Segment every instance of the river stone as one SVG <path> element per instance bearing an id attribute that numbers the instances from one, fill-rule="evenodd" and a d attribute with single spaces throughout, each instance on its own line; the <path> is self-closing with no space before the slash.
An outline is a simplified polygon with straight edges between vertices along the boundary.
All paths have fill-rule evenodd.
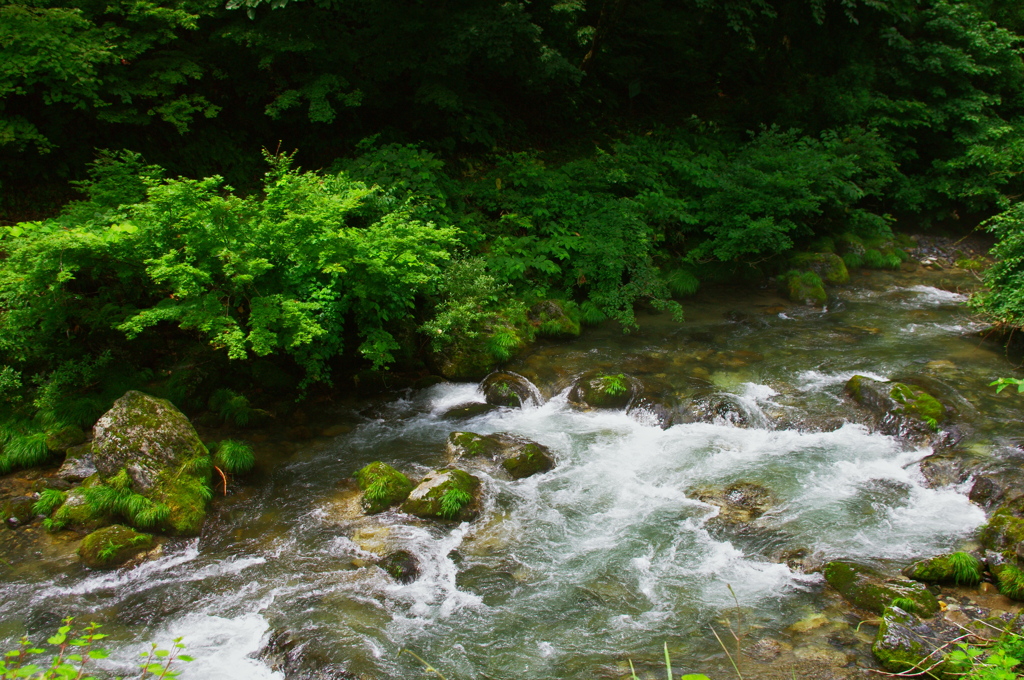
<path id="1" fill-rule="evenodd" d="M 369 514 L 379 513 L 404 501 L 413 489 L 413 485 L 406 475 L 388 465 L 381 462 L 375 462 L 369 464 L 358 471 L 354 475 L 363 494 L 361 503 L 364 510 Z"/>
<path id="2" fill-rule="evenodd" d="M 913 601 L 920 615 L 929 617 L 939 610 L 938 600 L 921 584 L 910 580 L 889 578 L 869 567 L 849 561 L 832 561 L 824 567 L 823 573 L 827 582 L 849 602 L 859 608 L 879 614 L 883 613 L 893 600 L 899 598 Z"/>
<path id="3" fill-rule="evenodd" d="M 927 482 L 929 487 L 936 488 L 960 484 L 966 481 L 984 465 L 984 460 L 965 451 L 957 450 L 951 450 L 927 456 L 919 464 L 920 469 Z"/>
<path id="4" fill-rule="evenodd" d="M 401 506 L 401 510 L 406 513 L 429 519 L 464 521 L 471 521 L 479 514 L 479 501 L 480 479 L 459 469 L 432 470 L 410 494 L 408 498 Z M 445 508 L 442 504 L 444 498 L 451 497 L 456 494 L 468 495 L 470 499 L 453 512 L 453 508 Z"/>
<path id="5" fill-rule="evenodd" d="M 562 302 L 555 300 L 544 300 L 533 305 L 528 311 L 527 316 L 539 336 L 557 338 L 574 338 L 579 336 L 581 332 L 580 322 L 569 315 L 565 310 Z"/>
<path id="6" fill-rule="evenodd" d="M 129 391 L 115 402 L 111 409 L 98 420 L 94 428 L 93 459 L 102 480 L 106 482 L 124 470 L 129 478 L 130 490 L 154 502 L 166 504 L 171 511 L 163 529 L 177 534 L 192 535 L 197 533 L 205 517 L 211 472 L 210 456 L 188 418 L 167 400 L 155 398 L 137 391 Z"/>
<path id="7" fill-rule="evenodd" d="M 881 382 L 856 374 L 846 384 L 845 391 L 860 405 L 868 410 L 875 419 L 878 429 L 886 434 L 917 439 L 936 439 L 936 427 L 947 419 L 947 411 L 944 405 L 927 392 L 915 386 L 898 382 Z"/>
<path id="8" fill-rule="evenodd" d="M 67 426 L 59 430 L 48 434 L 46 440 L 46 445 L 49 451 L 56 453 L 64 452 L 70 448 L 84 443 L 86 440 L 86 434 L 82 429 L 76 426 Z"/>
<path id="9" fill-rule="evenodd" d="M 528 403 L 537 403 L 536 394 L 539 394 L 535 386 L 526 378 L 516 373 L 510 372 L 495 372 L 487 376 L 480 384 L 480 389 L 483 393 L 488 404 L 510 407 L 520 407 Z"/>
<path id="10" fill-rule="evenodd" d="M 777 499 L 768 489 L 758 484 L 749 482 L 737 482 L 722 488 L 699 487 L 689 491 L 688 495 L 694 496 L 703 502 L 719 507 L 720 511 L 715 519 L 726 524 L 735 524 L 749 522 L 761 516 L 777 503 Z"/>
<path id="11" fill-rule="evenodd" d="M 416 580 L 419 574 L 419 563 L 415 556 L 410 552 L 406 550 L 398 550 L 387 555 L 378 562 L 378 566 L 391 576 L 402 583 L 410 583 Z"/>
<path id="12" fill-rule="evenodd" d="M 513 479 L 520 479 L 537 473 L 551 470 L 554 466 L 554 460 L 546 447 L 527 439 L 506 433 L 498 433 L 491 435 L 481 435 L 470 432 L 451 432 L 446 443 L 446 453 L 451 461 L 461 460 L 473 464 L 481 464 L 491 472 L 495 472 L 499 469 Z"/>
<path id="13" fill-rule="evenodd" d="M 941 677 L 946 669 L 942 659 L 946 651 L 944 645 L 962 634 L 962 630 L 946 623 L 940 616 L 926 622 L 901 608 L 893 606 L 885 609 L 882 617 L 882 621 L 872 647 L 872 651 L 884 667 L 891 672 L 897 673 L 913 669 L 930 669 L 937 677 Z"/>
<path id="14" fill-rule="evenodd" d="M 969 493 L 970 500 L 990 512 L 1000 507 L 1016 506 L 1024 496 L 1024 458 L 1017 454 L 1003 459 L 975 475 L 975 480 Z"/>
<path id="15" fill-rule="evenodd" d="M 84 538 L 79 547 L 79 556 L 86 566 L 96 569 L 110 569 L 118 567 L 140 554 L 148 551 L 154 547 L 155 540 L 152 535 L 138 532 L 128 527 L 120 525 L 112 525 L 93 532 Z"/>
<path id="16" fill-rule="evenodd" d="M 616 374 L 592 374 L 579 378 L 573 386 L 568 395 L 569 401 L 577 406 L 593 408 L 626 409 L 632 399 L 635 387 L 633 378 L 622 373 Z"/>
<path id="17" fill-rule="evenodd" d="M 67 449 L 64 462 L 58 471 L 56 476 L 65 481 L 74 483 L 83 481 L 97 472 L 92 453 L 92 443 L 87 443 Z"/>
<path id="18" fill-rule="evenodd" d="M 779 277 L 779 286 L 789 300 L 807 305 L 822 307 L 827 303 L 827 294 L 824 289 L 822 279 L 812 271 L 799 271 L 793 270 Z"/>
<path id="19" fill-rule="evenodd" d="M 909 578 L 923 582 L 973 586 L 980 582 L 984 566 L 974 555 L 963 552 L 940 555 L 913 563 L 902 570 L 903 575 Z"/>
<path id="20" fill-rule="evenodd" d="M 35 514 L 32 508 L 35 502 L 35 498 L 31 496 L 16 496 L 0 500 L 0 516 L 5 524 L 10 528 L 15 528 L 29 523 L 35 518 Z"/>
<path id="21" fill-rule="evenodd" d="M 498 408 L 493 404 L 473 402 L 458 405 L 447 410 L 442 416 L 443 418 L 457 420 L 464 420 L 491 412 Z"/>
<path id="22" fill-rule="evenodd" d="M 797 269 L 810 270 L 819 276 L 822 281 L 831 284 L 845 284 L 849 282 L 849 274 L 844 260 L 835 253 L 798 253 L 790 258 L 790 264 Z"/>

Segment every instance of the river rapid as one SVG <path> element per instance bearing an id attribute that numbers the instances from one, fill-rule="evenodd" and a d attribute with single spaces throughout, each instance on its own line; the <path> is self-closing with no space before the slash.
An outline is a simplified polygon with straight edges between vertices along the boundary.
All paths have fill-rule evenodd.
<path id="1" fill-rule="evenodd" d="M 275 632 L 287 631 L 291 652 L 289 677 L 425 678 L 413 651 L 449 678 L 515 680 L 626 678 L 631 660 L 639 677 L 664 677 L 662 647 L 667 644 L 676 672 L 703 672 L 720 679 L 735 674 L 714 632 L 735 652 L 730 626 L 745 651 L 767 638 L 783 652 L 770 664 L 745 659 L 745 677 L 789 677 L 806 663 L 832 668 L 834 678 L 871 661 L 867 646 L 875 629 L 863 626 L 828 592 L 814 566 L 831 559 L 852 558 L 888 568 L 966 544 L 985 515 L 966 498 L 966 487 L 929 488 L 917 464 L 933 451 L 870 431 L 842 388 L 854 373 L 883 379 L 923 376 L 970 421 L 970 433 L 959 447 L 975 455 L 997 456 L 1015 449 L 1023 398 L 1008 390 L 999 396 L 987 383 L 1014 370 L 999 347 L 983 342 L 965 304 L 970 275 L 920 271 L 855 274 L 852 285 L 833 289 L 826 310 L 785 303 L 771 291 L 711 290 L 686 303 L 686 321 L 641 314 L 639 332 L 626 336 L 613 326 L 592 329 L 573 342 L 540 344 L 508 366 L 537 385 L 538 403 L 455 421 L 443 416 L 451 407 L 484 400 L 475 384 L 444 383 L 376 398 L 309 406 L 311 437 L 297 441 L 288 426 L 248 435 L 255 441 L 259 469 L 216 503 L 200 538 L 169 540 L 158 559 L 116 572 L 91 572 L 74 560 L 74 543 L 34 526 L 7 532 L 0 546 L 0 638 L 9 648 L 25 633 L 44 638 L 67 615 L 103 623 L 114 659 L 130 659 L 148 645 L 181 636 L 196 661 L 182 666 L 185 678 L 236 680 L 285 677 L 279 655 L 258 654 Z M 444 464 L 444 441 L 454 430 L 519 434 L 549 447 L 557 460 L 554 470 L 518 481 L 485 478 L 484 511 L 476 522 L 457 525 L 420 521 L 392 510 L 372 519 L 353 517 L 345 479 L 366 463 L 382 460 L 417 478 Z M 574 409 L 566 397 L 573 378 L 592 370 L 630 375 L 686 399 L 703 395 L 718 405 L 699 421 L 660 427 L 653 412 Z M 720 509 L 697 499 L 697 489 L 718 488 L 751 481 L 768 489 L 775 501 L 767 512 L 751 522 L 732 524 L 715 519 Z M 410 550 L 420 564 L 417 579 L 402 584 L 371 564 L 375 548 Z"/>

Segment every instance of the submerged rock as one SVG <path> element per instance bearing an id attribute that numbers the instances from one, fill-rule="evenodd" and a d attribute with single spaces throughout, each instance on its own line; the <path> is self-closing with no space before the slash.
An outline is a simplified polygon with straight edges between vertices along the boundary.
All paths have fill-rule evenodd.
<path id="1" fill-rule="evenodd" d="M 410 552 L 406 550 L 398 550 L 387 555 L 378 562 L 378 566 L 395 579 L 403 583 L 409 583 L 415 580 L 419 574 L 419 563 L 415 556 Z"/>
<path id="2" fill-rule="evenodd" d="M 823 573 L 827 582 L 849 602 L 858 608 L 880 614 L 896 600 L 907 601 L 906 608 L 912 608 L 923 616 L 933 616 L 939 609 L 938 600 L 921 584 L 911 580 L 890 578 L 867 566 L 847 561 L 833 561 L 824 566 Z"/>
<path id="3" fill-rule="evenodd" d="M 823 307 L 827 302 L 827 294 L 824 289 L 823 283 L 820 277 L 812 271 L 797 271 L 793 270 L 779 277 L 780 288 L 791 301 L 813 306 Z"/>
<path id="4" fill-rule="evenodd" d="M 942 440 L 938 426 L 947 420 L 947 408 L 933 396 L 921 388 L 901 382 L 881 382 L 856 374 L 846 384 L 845 391 L 859 404 L 871 413 L 879 430 L 885 434 L 907 437 L 917 440 Z"/>
<path id="5" fill-rule="evenodd" d="M 457 460 L 484 466 L 490 472 L 495 472 L 499 469 L 513 479 L 520 479 L 541 472 L 548 471 L 554 467 L 554 460 L 546 447 L 527 439 L 506 433 L 499 433 L 491 435 L 481 435 L 470 432 L 451 432 L 446 443 L 446 453 L 453 462 Z"/>
<path id="6" fill-rule="evenodd" d="M 364 511 L 370 514 L 381 512 L 404 501 L 413 489 L 413 485 L 406 475 L 386 464 L 379 462 L 369 464 L 358 471 L 354 475 L 363 494 L 361 504 Z"/>
<path id="7" fill-rule="evenodd" d="M 122 565 L 135 557 L 152 549 L 156 542 L 152 535 L 138 532 L 128 527 L 120 525 L 112 525 L 93 532 L 84 538 L 79 547 L 79 556 L 86 566 L 96 569 L 111 569 Z"/>
<path id="8" fill-rule="evenodd" d="M 161 522 L 163 528 L 176 534 L 189 535 L 197 533 L 205 518 L 207 503 L 210 497 L 209 482 L 212 469 L 209 453 L 186 416 L 167 400 L 158 399 L 136 391 L 129 391 L 115 402 L 112 408 L 98 420 L 94 428 L 95 437 L 92 448 L 93 459 L 102 481 L 139 495 L 168 509 L 166 519 Z"/>
<path id="9" fill-rule="evenodd" d="M 470 521 L 479 514 L 479 495 L 481 484 L 478 478 L 459 469 L 434 470 L 411 492 L 408 498 L 401 506 L 402 511 L 422 518 L 461 521 Z"/>
<path id="10" fill-rule="evenodd" d="M 464 420 L 491 412 L 499 408 L 493 404 L 474 402 L 460 404 L 445 411 L 442 417 L 447 419 L 458 420 Z"/>
<path id="11" fill-rule="evenodd" d="M 964 451 L 956 450 L 950 450 L 928 456 L 919 463 L 920 469 L 930 487 L 934 488 L 960 484 L 966 481 L 984 465 L 984 460 Z"/>
<path id="12" fill-rule="evenodd" d="M 622 373 L 617 374 L 593 374 L 579 378 L 575 383 L 569 393 L 568 397 L 569 401 L 579 406 L 593 408 L 625 409 L 632 399 L 635 387 L 633 378 Z"/>
<path id="13" fill-rule="evenodd" d="M 483 393 L 488 404 L 510 407 L 520 407 L 528 403 L 540 404 L 540 394 L 536 387 L 526 378 L 516 373 L 510 372 L 496 372 L 489 375 L 481 382 L 480 389 Z"/>
<path id="14" fill-rule="evenodd" d="M 737 482 L 722 488 L 709 488 L 705 487 L 693 489 L 689 493 L 703 502 L 718 506 L 721 510 L 715 519 L 726 524 L 733 524 L 749 522 L 761 516 L 777 503 L 775 496 L 766 488 L 758 484 L 749 482 Z"/>

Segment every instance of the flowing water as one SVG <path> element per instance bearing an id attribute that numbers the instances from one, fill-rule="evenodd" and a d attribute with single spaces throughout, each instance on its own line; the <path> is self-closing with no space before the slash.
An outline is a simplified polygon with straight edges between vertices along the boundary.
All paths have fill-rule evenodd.
<path id="1" fill-rule="evenodd" d="M 966 282 L 941 274 L 876 273 L 836 292 L 826 311 L 785 304 L 771 293 L 711 292 L 687 304 L 687 321 L 678 324 L 666 316 L 645 316 L 636 335 L 601 327 L 570 343 L 542 345 L 509 367 L 537 384 L 539 404 L 495 411 L 456 423 L 442 416 L 448 408 L 483 399 L 475 385 L 444 383 L 382 401 L 329 405 L 318 416 L 328 435 L 297 443 L 273 437 L 259 444 L 260 470 L 241 491 L 219 501 L 200 539 L 171 539 L 160 559 L 113 573 L 90 572 L 76 564 L 59 538 L 38 537 L 31 551 L 6 554 L 0 565 L 0 640 L 48 633 L 63 614 L 104 623 L 117 658 L 145 648 L 138 640 L 164 641 L 182 635 L 196 661 L 186 667 L 186 678 L 283 678 L 255 655 L 272 630 L 286 629 L 298 641 L 301 663 L 330 677 L 424 677 L 421 664 L 401 649 L 410 649 L 451 678 L 513 679 L 624 677 L 633 659 L 640 675 L 656 672 L 663 644 L 668 644 L 677 672 L 702 671 L 721 678 L 732 672 L 711 627 L 727 638 L 739 615 L 747 642 L 770 636 L 801 650 L 800 621 L 830 606 L 820 576 L 791 567 L 795 555 L 814 561 L 848 557 L 893 566 L 960 545 L 985 518 L 960 488 L 928 488 L 916 463 L 931 452 L 855 425 L 857 413 L 841 393 L 850 375 L 924 377 L 968 418 L 973 429 L 963 446 L 976 455 L 995 455 L 1013 445 L 1021 398 L 986 386 L 1013 369 L 999 351 L 981 343 L 956 286 Z M 486 478 L 485 510 L 475 523 L 459 525 L 421 522 L 392 511 L 370 520 L 347 515 L 345 478 L 366 463 L 382 459 L 415 477 L 444 464 L 443 443 L 452 430 L 515 433 L 549 446 L 558 461 L 553 471 L 515 482 Z M 628 373 L 681 399 L 707 394 L 728 405 L 703 420 L 662 428 L 646 411 L 580 411 L 566 401 L 573 378 L 590 370 Z M 771 490 L 775 505 L 752 523 L 728 524 L 714 519 L 719 509 L 697 500 L 695 490 L 753 481 Z M 421 572 L 412 583 L 402 584 L 369 563 L 375 542 L 416 554 Z M 870 638 L 848 631 L 846 645 Z"/>

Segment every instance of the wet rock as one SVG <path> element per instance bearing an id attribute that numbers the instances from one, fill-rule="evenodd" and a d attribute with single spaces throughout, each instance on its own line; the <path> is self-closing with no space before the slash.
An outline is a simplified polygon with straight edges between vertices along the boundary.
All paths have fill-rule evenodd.
<path id="1" fill-rule="evenodd" d="M 79 556 L 86 566 L 96 569 L 110 569 L 118 567 L 135 557 L 152 549 L 156 542 L 152 535 L 138 532 L 126 526 L 112 525 L 93 532 L 84 538 L 79 547 Z"/>
<path id="2" fill-rule="evenodd" d="M 779 284 L 782 291 L 790 301 L 813 306 L 823 307 L 827 302 L 827 296 L 821 278 L 813 272 L 809 271 L 800 272 L 793 270 L 779 277 Z"/>
<path id="3" fill-rule="evenodd" d="M 791 257 L 790 263 L 795 269 L 808 270 L 814 273 L 823 281 L 830 284 L 839 285 L 848 283 L 850 277 L 844 260 L 835 253 L 799 253 Z"/>
<path id="4" fill-rule="evenodd" d="M 496 372 L 489 375 L 481 382 L 480 387 L 488 404 L 510 407 L 520 407 L 526 404 L 531 404 L 539 405 L 541 400 L 539 391 L 528 379 L 516 373 L 510 372 Z"/>
<path id="5" fill-rule="evenodd" d="M 635 387 L 633 378 L 622 373 L 614 374 L 607 374 L 599 373 L 582 377 L 576 381 L 568 396 L 570 402 L 579 406 L 593 408 L 623 409 L 628 406 L 633 396 Z"/>
<path id="6" fill-rule="evenodd" d="M 771 638 L 762 638 L 745 650 L 746 655 L 755 660 L 765 663 L 775 660 L 783 651 L 783 645 L 778 641 Z"/>
<path id="7" fill-rule="evenodd" d="M 703 392 L 692 395 L 685 403 L 682 409 L 683 413 L 679 420 L 683 422 L 726 423 L 737 427 L 748 427 L 752 424 L 750 415 L 746 409 L 734 395 L 715 392 Z"/>
<path id="8" fill-rule="evenodd" d="M 418 577 L 419 573 L 419 563 L 415 556 L 410 552 L 406 550 L 398 550 L 387 555 L 378 562 L 378 566 L 394 578 L 403 583 L 410 583 Z"/>
<path id="9" fill-rule="evenodd" d="M 481 485 L 478 478 L 460 469 L 434 470 L 411 492 L 408 498 L 401 506 L 402 511 L 422 518 L 455 521 L 472 521 L 479 513 L 479 497 Z"/>
<path id="10" fill-rule="evenodd" d="M 5 524 L 10 528 L 17 528 L 31 522 L 35 517 L 33 506 L 35 502 L 35 498 L 31 496 L 17 496 L 0 500 L 0 516 Z"/>
<path id="11" fill-rule="evenodd" d="M 938 583 L 954 585 L 975 585 L 981 581 L 982 573 L 984 566 L 975 556 L 965 552 L 958 552 L 937 556 L 916 562 L 903 569 L 903 575 L 915 580 L 931 583 Z"/>
<path id="12" fill-rule="evenodd" d="M 75 483 L 83 481 L 97 472 L 92 453 L 92 443 L 86 443 L 67 449 L 64 462 L 57 473 L 57 477 L 68 482 Z"/>
<path id="13" fill-rule="evenodd" d="M 441 417 L 454 420 L 464 420 L 492 412 L 498 408 L 496 405 L 492 404 L 476 402 L 464 403 L 447 410 Z"/>
<path id="14" fill-rule="evenodd" d="M 46 439 L 46 445 L 49 451 L 56 453 L 64 452 L 70 448 L 84 443 L 86 440 L 86 434 L 82 429 L 76 426 L 67 426 L 55 432 L 49 433 Z"/>
<path id="15" fill-rule="evenodd" d="M 963 632 L 958 628 L 949 624 L 940 617 L 927 622 L 899 607 L 885 608 L 876 638 L 872 646 L 872 650 L 876 657 L 887 670 L 897 673 L 913 669 L 918 670 L 928 669 L 936 676 L 941 676 L 946 669 L 942 660 L 946 650 L 946 643 L 960 636 Z"/>
<path id="16" fill-rule="evenodd" d="M 715 519 L 719 522 L 730 524 L 749 522 L 761 516 L 777 503 L 775 496 L 766 488 L 758 484 L 749 482 L 738 482 L 722 488 L 712 488 L 702 487 L 691 490 L 688 495 L 694 496 L 703 502 L 718 506 L 721 510 Z"/>
<path id="17" fill-rule="evenodd" d="M 379 462 L 369 464 L 356 472 L 355 477 L 360 489 L 363 493 L 361 504 L 363 509 L 370 514 L 378 513 L 403 502 L 409 495 L 413 488 L 413 484 L 406 475 L 386 464 Z"/>
<path id="18" fill-rule="evenodd" d="M 926 457 L 919 464 L 920 470 L 931 488 L 936 488 L 960 484 L 966 481 L 984 465 L 985 461 L 964 451 L 956 450 L 949 450 Z M 1021 480 L 1024 481 L 1024 473 Z"/>
<path id="19" fill-rule="evenodd" d="M 169 401 L 155 398 L 137 391 L 129 391 L 115 402 L 112 408 L 98 420 L 95 426 L 92 453 L 95 465 L 103 481 L 114 483 L 152 501 L 168 508 L 167 517 L 162 526 L 167 530 L 182 535 L 197 534 L 206 514 L 208 487 L 212 471 L 209 453 L 188 419 Z"/>
<path id="20" fill-rule="evenodd" d="M 974 483 L 969 493 L 970 500 L 989 512 L 1002 506 L 1016 506 L 1024 497 L 1024 457 L 1017 454 L 995 462 L 986 466 L 984 470 L 976 473 Z"/>
<path id="21" fill-rule="evenodd" d="M 446 452 L 451 462 L 460 461 L 483 468 L 492 473 L 500 471 L 514 479 L 519 479 L 554 468 L 554 461 L 549 450 L 545 447 L 528 439 L 505 433 L 482 435 L 470 432 L 451 432 L 446 443 Z"/>
<path id="22" fill-rule="evenodd" d="M 539 336 L 555 338 L 574 338 L 579 336 L 581 332 L 580 322 L 567 312 L 562 302 L 555 300 L 546 300 L 534 304 L 529 310 L 527 315 L 530 322 L 534 325 Z"/>
<path id="23" fill-rule="evenodd" d="M 926 441 L 945 439 L 937 433 L 938 426 L 947 419 L 947 408 L 929 393 L 915 386 L 898 382 L 881 382 L 855 374 L 846 384 L 845 391 L 860 405 L 870 412 L 879 431 L 891 435 Z"/>
<path id="24" fill-rule="evenodd" d="M 823 573 L 828 583 L 849 602 L 858 608 L 880 614 L 896 599 L 912 601 L 915 609 L 923 616 L 931 616 L 940 608 L 934 595 L 921 584 L 911 580 L 890 578 L 867 566 L 847 561 L 832 561 L 825 566 Z"/>

